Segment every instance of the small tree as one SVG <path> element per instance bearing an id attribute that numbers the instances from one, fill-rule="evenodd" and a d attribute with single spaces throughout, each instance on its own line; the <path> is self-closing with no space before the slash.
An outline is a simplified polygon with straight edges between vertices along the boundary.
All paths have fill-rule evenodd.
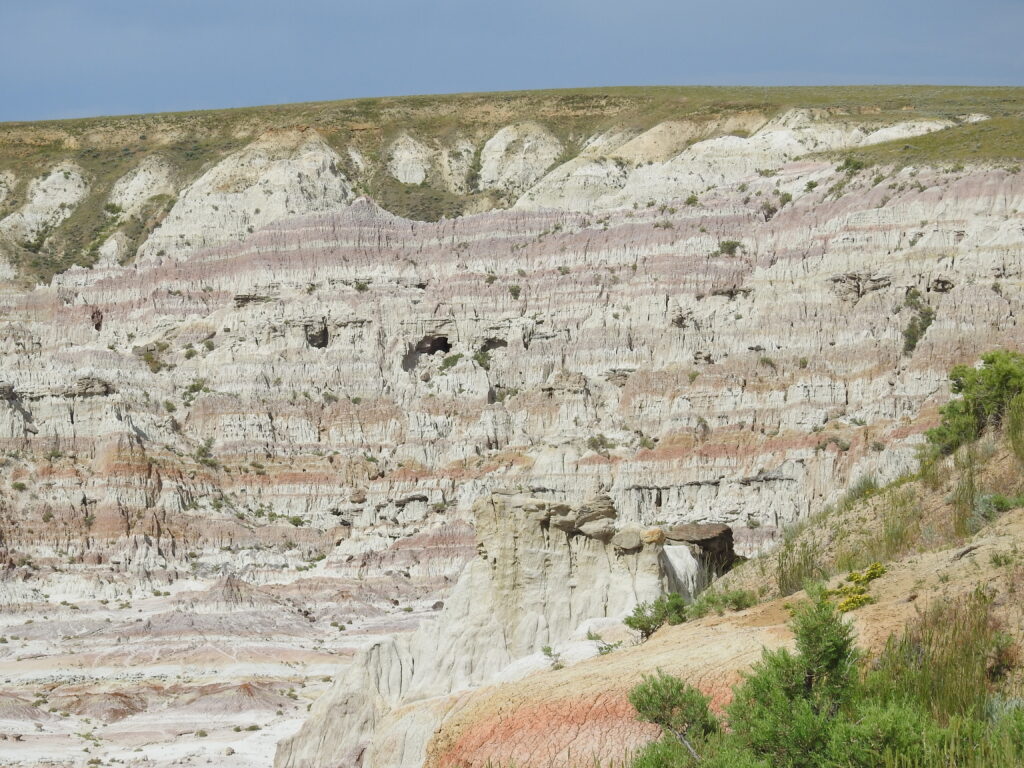
<path id="1" fill-rule="evenodd" d="M 639 719 L 659 725 L 665 732 L 674 735 L 697 761 L 700 757 L 691 742 L 703 739 L 719 730 L 719 723 L 711 713 L 708 705 L 709 701 L 699 690 L 677 678 L 658 670 L 655 676 L 645 675 L 642 682 L 630 691 L 629 700 L 636 710 Z"/>
<path id="2" fill-rule="evenodd" d="M 772 766 L 795 768 L 817 768 L 830 742 L 832 726 L 840 709 L 849 699 L 857 680 L 856 669 L 858 655 L 854 645 L 852 631 L 822 592 L 817 592 L 811 602 L 799 606 L 790 625 L 796 636 L 796 654 L 787 650 L 765 651 L 739 688 L 729 710 L 729 722 L 733 731 L 755 754 L 766 757 Z"/>

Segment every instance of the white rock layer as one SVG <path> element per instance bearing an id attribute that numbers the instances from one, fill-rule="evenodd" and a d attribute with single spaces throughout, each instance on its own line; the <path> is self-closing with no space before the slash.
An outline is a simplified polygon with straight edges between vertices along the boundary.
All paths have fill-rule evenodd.
<path id="1" fill-rule="evenodd" d="M 242 240 L 251 232 L 281 218 L 309 213 L 339 210 L 348 204 L 353 196 L 350 183 L 341 170 L 341 159 L 314 130 L 293 130 L 268 133 L 248 146 L 224 159 L 181 192 L 177 202 L 161 225 L 140 248 L 139 259 L 141 263 L 160 263 L 165 260 L 179 260 L 197 249 Z"/>

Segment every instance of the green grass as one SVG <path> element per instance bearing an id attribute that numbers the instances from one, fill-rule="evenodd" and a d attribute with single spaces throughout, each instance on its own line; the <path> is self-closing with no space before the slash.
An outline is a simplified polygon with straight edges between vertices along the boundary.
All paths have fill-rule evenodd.
<path id="1" fill-rule="evenodd" d="M 859 569 L 875 562 L 889 562 L 912 550 L 920 541 L 922 512 L 914 490 L 906 487 L 897 486 L 883 491 L 880 501 L 881 528 L 868 538 L 858 538 L 851 547 L 840 552 L 836 558 L 836 568 L 840 571 Z"/>
<path id="2" fill-rule="evenodd" d="M 949 168 L 965 164 L 992 164 L 1006 166 L 1018 172 L 1024 157 L 1024 119 L 1019 112 L 1015 115 L 1000 116 L 984 122 L 957 126 L 914 138 L 897 140 L 841 153 L 841 157 L 855 158 L 867 165 L 891 165 L 897 167 L 912 165 L 925 165 Z"/>
<path id="3" fill-rule="evenodd" d="M 828 573 L 814 542 L 809 539 L 800 539 L 797 534 L 785 535 L 778 552 L 775 579 L 780 595 L 788 596 L 804 588 L 807 583 L 823 578 Z"/>

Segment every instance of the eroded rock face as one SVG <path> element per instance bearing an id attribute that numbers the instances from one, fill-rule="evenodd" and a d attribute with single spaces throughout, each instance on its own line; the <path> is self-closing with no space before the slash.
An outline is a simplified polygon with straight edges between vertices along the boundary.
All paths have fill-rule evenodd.
<path id="1" fill-rule="evenodd" d="M 177 192 L 174 169 L 166 159 L 158 155 L 152 155 L 144 159 L 138 166 L 114 183 L 109 198 L 109 203 L 118 208 L 126 215 L 138 215 L 149 200 L 160 195 L 173 195 Z"/>
<path id="2" fill-rule="evenodd" d="M 341 159 L 314 130 L 273 131 L 219 163 L 183 190 L 167 217 L 139 250 L 139 259 L 144 263 L 180 259 L 200 248 L 239 241 L 260 227 L 279 219 L 311 212 L 340 210 L 353 198 L 350 183 L 340 169 Z M 135 177 L 123 187 L 127 195 L 137 184 L 150 183 L 156 171 L 151 169 L 145 177 Z"/>
<path id="3" fill-rule="evenodd" d="M 433 153 L 431 149 L 407 134 L 403 134 L 389 148 L 388 170 L 394 178 L 403 183 L 416 185 L 426 181 L 433 161 Z"/>
<path id="4" fill-rule="evenodd" d="M 661 124 L 605 157 L 581 157 L 551 171 L 523 194 L 516 207 L 572 209 L 582 211 L 622 207 L 636 203 L 683 198 L 701 194 L 720 185 L 742 183 L 743 179 L 759 173 L 774 174 L 778 167 L 810 153 L 865 145 L 928 133 L 954 125 L 951 121 L 909 121 L 873 130 L 860 125 L 838 123 L 809 109 L 793 109 L 766 122 L 752 115 L 700 124 Z M 751 136 L 721 135 L 697 141 L 664 160 L 662 147 L 686 145 L 689 139 L 741 130 L 745 127 L 758 127 Z"/>
<path id="5" fill-rule="evenodd" d="M 57 166 L 44 176 L 33 180 L 29 184 L 26 202 L 22 207 L 0 221 L 0 234 L 31 248 L 37 248 L 45 238 L 48 232 L 68 218 L 88 191 L 88 184 L 81 168 L 70 162 L 65 162 Z M 0 183 L 5 192 L 10 188 L 8 184 Z"/>
<path id="6" fill-rule="evenodd" d="M 372 693 L 363 699 L 331 694 L 359 739 L 375 728 L 374 755 L 417 755 L 448 704 L 409 699 L 412 691 L 447 690 L 548 665 L 536 650 L 545 637 L 572 663 L 582 615 L 647 595 L 631 571 L 611 570 L 598 595 L 561 600 L 531 592 L 535 613 L 508 613 L 451 591 L 468 562 L 480 595 L 498 595 L 493 569 L 474 547 L 473 506 L 496 492 L 516 491 L 542 507 L 547 539 L 537 546 L 554 590 L 568 588 L 567 563 L 628 563 L 657 551 L 662 583 L 693 595 L 702 588 L 700 558 L 725 551 L 726 536 L 678 526 L 726 525 L 741 555 L 770 543 L 780 527 L 833 503 L 851 481 L 870 474 L 883 483 L 913 466 L 915 447 L 947 397 L 947 370 L 993 347 L 1018 345 L 1022 273 L 1024 177 L 1008 168 L 874 170 L 849 174 L 818 158 L 786 155 L 871 138 L 864 128 L 797 113 L 761 126 L 767 116 L 693 136 L 676 127 L 647 135 L 612 127 L 587 141 L 579 157 L 560 167 L 516 143 L 533 137 L 554 157 L 551 139 L 521 125 L 493 144 L 478 180 L 509 203 L 526 182 L 550 198 L 523 196 L 520 207 L 431 223 L 406 221 L 352 195 L 333 150 L 311 129 L 270 134 L 208 169 L 178 194 L 178 203 L 131 263 L 130 240 L 116 232 L 93 269 L 71 269 L 32 291 L 5 285 L 0 298 L 0 598 L 13 609 L 0 617 L 0 634 L 12 637 L 11 695 L 30 705 L 43 678 L 68 709 L 114 718 L 95 693 L 125 698 L 102 757 L 131 758 L 132 732 L 156 728 L 164 745 L 200 727 L 232 740 L 233 766 L 267 765 L 274 741 L 290 734 L 334 673 Z M 438 602 L 472 664 L 443 657 L 412 674 L 406 663 L 420 652 L 410 637 L 421 620 L 434 621 L 416 643 L 439 643 Z M 471 181 L 483 135 L 457 140 L 448 172 L 439 146 L 431 169 Z M 51 731 L 50 754 L 78 756 L 86 716 L 73 715 Z M 132 663 L 79 669 L 81 681 L 53 680 L 49 668 L 81 655 Z M 923 303 L 936 317 L 914 349 L 905 351 L 904 331 Z M 496 532 L 487 557 L 531 559 Z M 289 741 L 288 760 L 319 760 L 316 743 Z M 252 722 L 217 702 L 261 712 L 261 732 L 233 731 Z M 378 173 L 364 156 L 341 150 L 354 173 Z M 193 669 L 172 687 L 161 679 L 167 664 Z M 506 641 L 480 650 L 499 625 Z M 138 201 L 160 184 L 139 182 Z M 685 199 L 703 177 L 697 206 Z M 331 723 L 326 702 L 316 716 Z"/>
<path id="7" fill-rule="evenodd" d="M 0 204 L 3 204 L 11 192 L 16 182 L 16 178 L 14 174 L 8 171 L 0 172 Z"/>
<path id="8" fill-rule="evenodd" d="M 639 601 L 656 598 L 672 578 L 659 541 L 642 544 L 625 553 L 607 542 L 615 536 L 616 510 L 606 495 L 577 507 L 520 496 L 500 495 L 479 501 L 473 509 L 478 553 L 466 568 L 437 619 L 424 622 L 411 636 L 383 642 L 368 649 L 314 706 L 310 719 L 297 734 L 281 744 L 275 764 L 286 768 L 355 764 L 378 768 L 420 765 L 427 742 L 452 703 L 422 706 L 413 703 L 469 689 L 496 678 L 514 679 L 536 668 L 536 658 L 514 668 L 512 662 L 538 656 L 544 646 L 560 646 L 587 620 L 621 616 Z M 601 520 L 610 530 L 592 528 Z"/>
<path id="9" fill-rule="evenodd" d="M 495 190 L 515 196 L 532 186 L 556 161 L 563 149 L 561 142 L 544 127 L 536 123 L 524 123 L 503 128 L 485 143 L 481 152 L 481 161 L 479 185 L 482 190 Z"/>

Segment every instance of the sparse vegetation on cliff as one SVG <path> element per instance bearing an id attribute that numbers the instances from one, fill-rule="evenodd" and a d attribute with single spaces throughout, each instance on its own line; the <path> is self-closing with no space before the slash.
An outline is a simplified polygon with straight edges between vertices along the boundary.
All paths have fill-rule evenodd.
<path id="1" fill-rule="evenodd" d="M 912 354 L 918 343 L 932 323 L 936 312 L 924 302 L 920 292 L 912 288 L 905 299 L 905 306 L 912 311 L 912 316 L 903 332 L 904 343 L 903 352 L 906 356 Z"/>

